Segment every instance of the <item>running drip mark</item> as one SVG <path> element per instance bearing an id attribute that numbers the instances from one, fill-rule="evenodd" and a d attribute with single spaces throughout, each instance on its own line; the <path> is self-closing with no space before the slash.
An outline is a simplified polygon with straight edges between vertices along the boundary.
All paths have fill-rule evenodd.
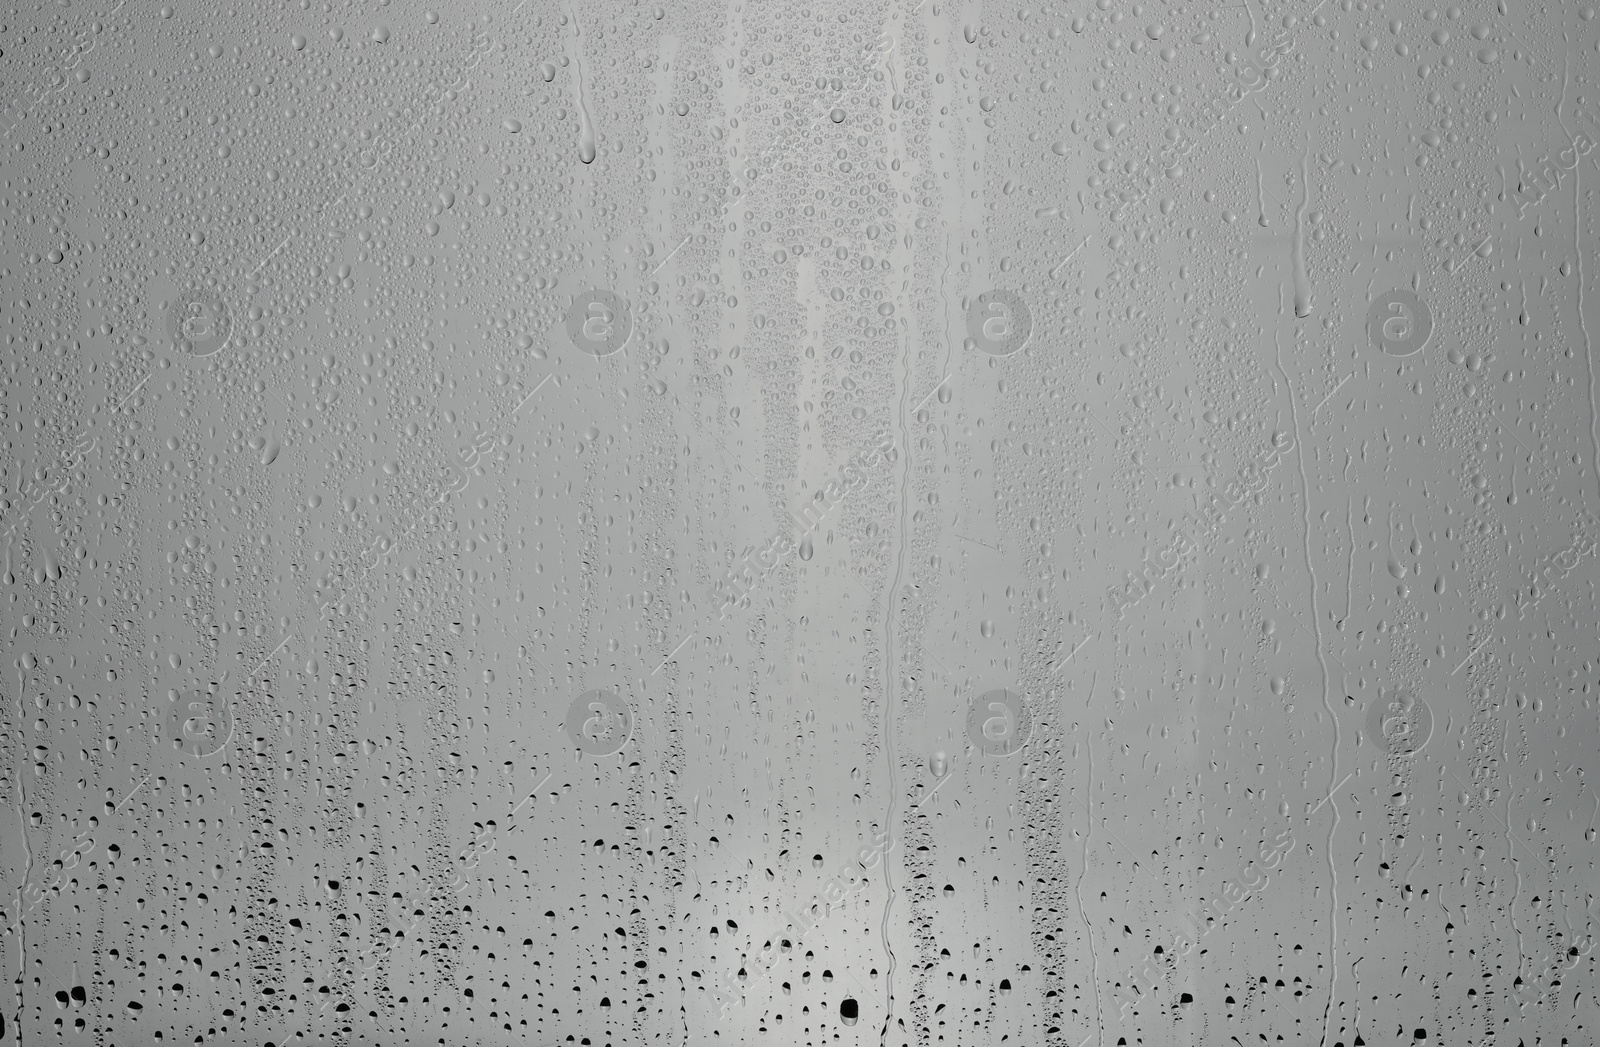
<path id="1" fill-rule="evenodd" d="M 26 960 L 27 952 L 26 928 L 22 920 L 23 914 L 22 899 L 24 890 L 31 877 L 34 861 L 27 835 L 26 798 L 23 773 L 14 773 L 17 789 L 17 810 L 19 831 L 26 860 L 23 879 L 16 892 L 17 906 L 18 946 L 19 971 L 15 984 L 16 1011 L 13 1022 L 18 1045 L 22 1043 L 21 1030 L 22 1018 L 25 1007 L 23 987 L 26 973 Z M 26 687 L 26 677 L 19 659 L 17 666 L 19 685 L 16 704 L 19 724 L 23 722 L 24 712 L 23 698 Z"/>
<path id="2" fill-rule="evenodd" d="M 1100 1047 L 1104 1047 L 1104 1033 L 1098 973 L 1098 955 L 1094 940 L 1094 934 L 1082 902 L 1082 884 L 1087 872 L 1087 860 L 1091 843 L 1093 820 L 1092 809 L 1086 805 L 1086 829 L 1081 857 L 1082 866 L 1075 890 L 1081 919 L 1083 923 L 1091 952 L 1093 982 L 1095 987 L 1095 1018 L 1099 1036 Z M 1092 751 L 1092 738 L 1086 734 L 1085 745 L 1087 756 L 1088 791 L 1092 796 L 1093 778 Z M 1091 700 L 1096 689 L 1098 675 L 1097 670 L 1093 676 L 1086 704 Z"/>
<path id="3" fill-rule="evenodd" d="M 1313 293 L 1308 273 L 1305 255 L 1305 215 L 1309 205 L 1309 185 L 1308 176 L 1309 138 L 1301 159 L 1301 199 L 1295 214 L 1295 228 L 1293 233 L 1291 258 L 1293 271 L 1294 291 L 1294 312 L 1297 319 L 1307 319 L 1313 310 Z"/>
<path id="4" fill-rule="evenodd" d="M 1588 371 L 1588 395 L 1591 415 L 1590 436 L 1594 456 L 1600 456 L 1600 411 L 1597 407 L 1597 393 L 1592 341 L 1587 326 L 1584 307 L 1585 276 L 1582 262 L 1583 250 L 1581 246 L 1584 218 L 1582 205 L 1583 195 L 1580 163 L 1573 167 L 1575 259 L 1576 271 L 1576 311 L 1577 323 L 1585 345 L 1584 357 Z M 1560 115 L 1566 94 L 1569 75 L 1568 60 L 1563 54 L 1563 75 L 1561 99 L 1557 107 L 1557 117 L 1569 141 L 1574 140 Z M 1600 457 L 1592 457 L 1596 473 L 1596 480 L 1600 483 Z"/>
<path id="5" fill-rule="evenodd" d="M 897 493 L 895 569 L 885 598 L 884 655 L 884 744 L 888 769 L 888 804 L 885 832 L 894 833 L 898 791 L 896 776 L 898 756 L 895 745 L 895 723 L 898 712 L 896 700 L 895 621 L 907 550 L 909 488 L 912 482 L 911 453 L 912 444 L 908 427 L 906 404 L 912 389 L 912 346 L 908 336 L 902 333 L 900 340 L 902 367 L 897 423 L 900 435 L 902 473 Z M 885 955 L 885 1017 L 880 1033 L 880 1046 L 885 1047 L 894 1017 L 894 977 L 896 961 L 889 931 L 892 910 L 896 897 L 891 862 L 883 862 L 886 898 L 879 934 Z"/>
<path id="6" fill-rule="evenodd" d="M 1320 637 L 1320 618 L 1316 601 L 1317 581 L 1311 555 L 1309 505 L 1309 485 L 1293 392 L 1281 359 L 1281 333 L 1274 331 L 1275 363 L 1287 390 L 1292 424 L 1295 430 L 1295 454 L 1301 489 L 1302 553 L 1309 579 L 1308 594 L 1311 611 L 1310 629 L 1321 674 L 1323 704 L 1333 728 L 1330 779 L 1342 783 L 1337 777 L 1340 736 L 1338 716 L 1330 701 L 1330 676 Z M 1334 814 L 1325 844 L 1330 881 L 1330 975 L 1329 993 L 1324 1012 L 1324 1024 L 1320 1047 L 1327 1047 L 1328 1031 L 1332 1005 L 1337 989 L 1338 959 L 1338 880 L 1333 851 L 1334 838 L 1341 820 L 1335 795 L 1339 784 L 1329 789 L 1329 802 Z"/>

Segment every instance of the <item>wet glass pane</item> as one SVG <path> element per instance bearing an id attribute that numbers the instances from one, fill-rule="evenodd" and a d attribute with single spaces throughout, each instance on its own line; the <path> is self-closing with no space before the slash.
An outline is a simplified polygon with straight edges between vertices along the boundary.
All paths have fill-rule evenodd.
<path id="1" fill-rule="evenodd" d="M 1597 413 L 1600 25 L 1593 6 L 1356 2 L 701 2 L 227 3 L 31 0 L 0 13 L 0 631 L 1 1042 L 29 1045 L 874 1045 L 878 1047 L 1594 1044 L 1600 655 L 1600 424 Z"/>

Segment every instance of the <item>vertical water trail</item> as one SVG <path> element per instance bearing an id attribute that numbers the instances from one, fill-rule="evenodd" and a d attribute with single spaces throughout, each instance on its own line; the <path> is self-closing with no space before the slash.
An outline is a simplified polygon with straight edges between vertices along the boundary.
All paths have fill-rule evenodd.
<path id="1" fill-rule="evenodd" d="M 1581 163 L 1576 163 L 1572 169 L 1574 196 L 1574 252 L 1576 283 L 1576 315 L 1578 327 L 1583 339 L 1585 349 L 1584 356 L 1588 372 L 1588 393 L 1591 418 L 1590 433 L 1593 453 L 1591 457 L 1596 473 L 1596 481 L 1600 484 L 1600 413 L 1597 409 L 1597 397 L 1593 348 L 1585 317 L 1584 299 L 1585 277 L 1583 265 L 1582 232 L 1584 225 L 1582 209 L 1583 192 L 1582 188 Z M 1574 139 L 1559 116 L 1564 103 L 1570 70 L 1568 63 L 1564 56 L 1563 67 L 1562 94 L 1557 106 L 1558 120 L 1569 141 Z"/>
<path id="2" fill-rule="evenodd" d="M 593 163 L 597 155 L 596 138 L 587 104 L 584 78 L 582 68 L 581 45 L 577 42 L 581 35 L 576 17 L 572 16 L 574 31 L 573 62 L 576 87 L 576 106 L 580 120 L 579 141 L 579 158 L 585 165 Z"/>
<path id="3" fill-rule="evenodd" d="M 895 620 L 907 550 L 909 489 L 911 482 L 910 440 L 906 417 L 912 386 L 912 346 L 909 330 L 901 333 L 902 374 L 897 419 L 902 470 L 897 495 L 895 570 L 887 590 L 884 641 L 884 743 L 888 765 L 888 785 L 889 795 L 885 832 L 894 833 L 898 796 L 896 775 L 897 755 L 894 730 L 897 711 L 895 655 Z M 896 892 L 890 862 L 884 861 L 887 897 L 880 932 L 886 959 L 885 978 L 886 1012 L 879 1042 L 885 1044 L 893 1018 L 895 957 L 889 935 L 890 918 Z"/>
<path id="4" fill-rule="evenodd" d="M 18 825 L 26 860 L 22 882 L 17 889 L 17 917 L 19 973 L 15 983 L 16 1009 L 14 1024 L 18 1044 L 22 1044 L 21 1031 L 24 1006 L 23 985 L 26 972 L 26 929 L 23 919 L 23 895 L 31 877 L 33 858 L 27 836 L 26 796 L 23 784 L 25 776 L 18 771 L 13 773 L 17 783 L 17 805 Z M 18 725 L 22 723 L 24 716 L 23 696 L 26 689 L 24 672 L 19 661 L 18 667 L 19 685 L 17 700 Z"/>
<path id="5" fill-rule="evenodd" d="M 1265 213 L 1264 200 L 1264 179 L 1261 161 L 1259 155 L 1256 159 L 1258 221 L 1259 227 L 1267 228 L 1271 225 Z"/>
<path id="6" fill-rule="evenodd" d="M 1092 807 L 1093 772 L 1092 755 L 1092 739 L 1086 730 L 1085 744 L 1087 771 L 1086 825 L 1084 843 L 1081 856 L 1082 866 L 1075 890 L 1080 916 L 1083 923 L 1091 952 L 1092 976 L 1095 989 L 1095 1015 L 1100 1047 L 1104 1047 L 1104 1033 L 1098 974 L 1098 954 L 1094 941 L 1093 930 L 1082 902 L 1082 882 L 1087 873 L 1087 860 L 1092 837 L 1093 816 Z M 1092 677 L 1090 692 L 1086 704 L 1091 701 L 1097 687 L 1098 671 Z"/>
<path id="7" fill-rule="evenodd" d="M 1337 714 L 1330 700 L 1330 676 L 1320 637 L 1320 618 L 1316 602 L 1317 581 L 1311 556 L 1309 502 L 1309 482 L 1304 462 L 1303 444 L 1295 410 L 1293 389 L 1281 362 L 1281 335 L 1275 332 L 1275 363 L 1288 391 L 1291 419 L 1295 432 L 1295 453 L 1301 489 L 1302 552 L 1309 580 L 1308 597 L 1310 604 L 1312 638 L 1321 673 L 1323 705 L 1334 730 L 1328 803 L 1333 812 L 1333 819 L 1325 844 L 1330 880 L 1330 979 L 1328 1000 L 1325 1006 L 1321 1047 L 1326 1047 L 1332 1003 L 1336 993 L 1338 969 L 1338 877 L 1334 861 L 1333 844 L 1340 820 L 1335 794 L 1343 781 L 1338 777 L 1338 759 L 1341 739 Z"/>
<path id="8" fill-rule="evenodd" d="M 1296 317 L 1302 320 L 1310 316 L 1313 306 L 1313 296 L 1305 262 L 1305 215 L 1309 201 L 1308 163 L 1310 146 L 1308 139 L 1301 161 L 1301 198 L 1295 214 L 1292 255 L 1294 286 L 1294 308 Z"/>

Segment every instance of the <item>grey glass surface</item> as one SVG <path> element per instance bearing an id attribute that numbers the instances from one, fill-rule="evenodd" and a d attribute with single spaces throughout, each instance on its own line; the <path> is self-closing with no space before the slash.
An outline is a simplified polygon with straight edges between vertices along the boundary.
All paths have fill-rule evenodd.
<path id="1" fill-rule="evenodd" d="M 1018 1045 L 1593 1045 L 1600 731 L 1600 427 L 1596 407 L 1600 34 L 1594 6 L 1332 2 L 831 3 L 229 3 L 51 0 L 0 14 L 0 493 L 2 1042 L 30 1045 Z"/>

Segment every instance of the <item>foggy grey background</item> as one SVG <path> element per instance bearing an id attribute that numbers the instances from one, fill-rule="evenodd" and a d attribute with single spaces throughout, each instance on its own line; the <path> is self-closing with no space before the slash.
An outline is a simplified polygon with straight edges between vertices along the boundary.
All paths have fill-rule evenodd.
<path id="1" fill-rule="evenodd" d="M 0 219 L 3 878 L 4 1041 L 22 1044 L 298 1044 L 1463 1045 L 1593 1044 L 1595 979 L 1600 507 L 1595 370 L 1600 34 L 1594 6 L 1322 2 L 844 3 L 222 3 L 74 0 L 9 6 L 0 17 Z"/>

